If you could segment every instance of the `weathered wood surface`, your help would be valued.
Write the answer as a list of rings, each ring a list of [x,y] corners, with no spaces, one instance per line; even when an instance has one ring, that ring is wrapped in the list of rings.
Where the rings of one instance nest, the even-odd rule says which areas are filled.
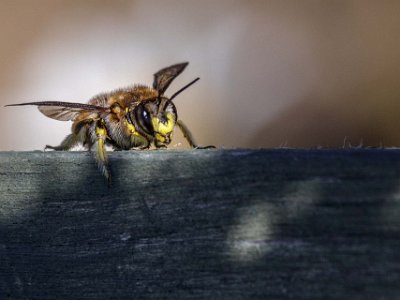
[[[159,298],[182,299],[400,299],[400,150],[215,150],[173,151],[110,152],[114,186],[108,188],[89,154],[77,152],[0,152],[0,299],[138,299]]]

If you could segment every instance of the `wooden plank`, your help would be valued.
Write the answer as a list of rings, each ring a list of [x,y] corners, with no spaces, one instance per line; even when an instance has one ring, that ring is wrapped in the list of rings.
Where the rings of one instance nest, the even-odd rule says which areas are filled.
[[[221,150],[118,152],[110,153],[114,186],[108,188],[89,154],[80,152],[0,152],[0,299],[136,299],[157,298],[184,299],[400,299],[400,151],[364,149],[332,150],[281,150]]]

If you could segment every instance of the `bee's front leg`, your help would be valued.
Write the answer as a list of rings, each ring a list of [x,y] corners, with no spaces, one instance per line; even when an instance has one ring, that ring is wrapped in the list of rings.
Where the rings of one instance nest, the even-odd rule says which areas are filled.
[[[177,124],[184,136],[184,137],[188,142],[191,148],[200,149],[214,148],[216,147],[212,145],[206,146],[199,146],[195,141],[193,136],[188,128],[181,120],[177,120]]]
[[[149,149],[151,145],[149,140],[146,138],[140,135],[136,132],[133,132],[131,136],[131,150],[144,150]]]

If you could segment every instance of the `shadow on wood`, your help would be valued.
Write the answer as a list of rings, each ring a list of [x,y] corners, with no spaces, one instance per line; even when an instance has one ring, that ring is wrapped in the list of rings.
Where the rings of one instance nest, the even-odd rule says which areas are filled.
[[[397,299],[400,295],[400,150],[282,150],[220,150],[115,152],[110,154],[114,185],[109,189],[89,154],[78,152],[0,152],[0,299],[125,299],[130,298],[215,299]]]

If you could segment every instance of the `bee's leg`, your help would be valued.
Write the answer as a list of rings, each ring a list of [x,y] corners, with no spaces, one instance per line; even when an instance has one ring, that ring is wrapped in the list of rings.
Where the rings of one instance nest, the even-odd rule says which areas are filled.
[[[149,149],[151,145],[149,140],[147,138],[137,135],[135,135],[131,137],[131,143],[135,146],[131,147],[131,150],[142,150]]]
[[[111,176],[108,164],[108,161],[106,152],[105,143],[107,136],[107,131],[104,125],[104,120],[100,120],[95,124],[93,124],[90,136],[92,143],[90,148],[95,157],[97,163],[100,170],[104,176],[107,179],[109,186],[111,182]]]
[[[184,137],[192,148],[197,148],[197,145],[190,131],[186,125],[180,120],[177,120],[177,124],[184,136]]]
[[[70,133],[72,134],[67,135],[61,143],[60,145],[56,146],[54,146],[46,145],[44,149],[50,149],[58,151],[66,151],[72,148],[77,145],[80,141],[80,137],[76,134],[74,133]]]
[[[214,148],[216,147],[211,145],[209,146],[199,146],[195,141],[193,136],[188,128],[181,120],[177,120],[177,124],[183,134],[185,138],[188,142],[191,148],[201,149]]]

